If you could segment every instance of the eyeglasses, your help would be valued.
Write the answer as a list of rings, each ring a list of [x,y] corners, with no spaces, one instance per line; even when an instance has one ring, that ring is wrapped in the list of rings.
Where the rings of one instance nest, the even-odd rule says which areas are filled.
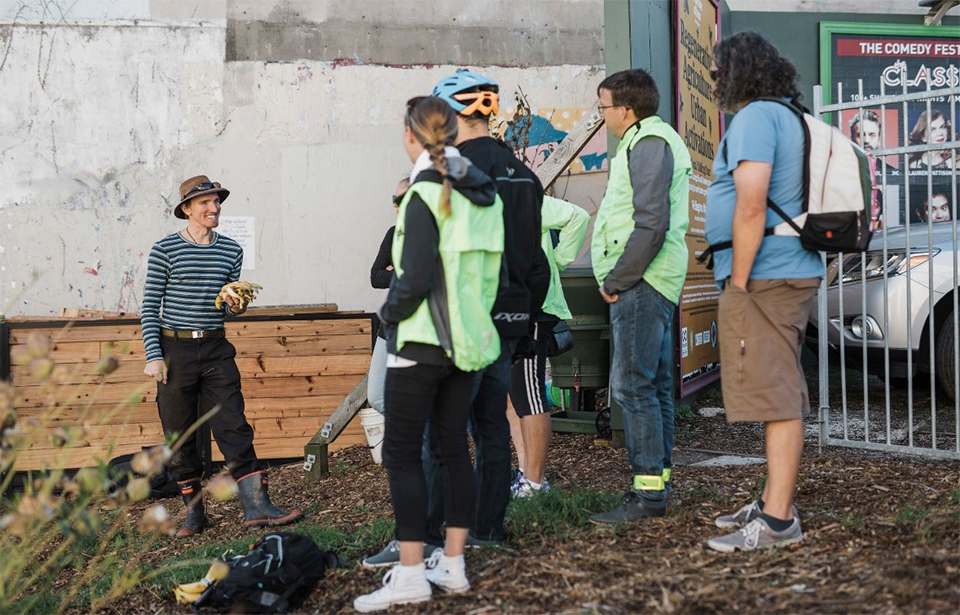
[[[598,109],[603,110],[609,108],[621,107],[625,107],[625,105],[600,105],[599,104]]]
[[[709,75],[712,81],[716,82],[719,76],[719,71],[716,69],[712,69],[709,71]]]
[[[398,195],[393,196],[392,199],[394,206],[399,207],[401,204],[405,196],[406,192],[403,193]]]
[[[197,185],[191,189],[185,194],[183,198],[185,198],[190,195],[197,192],[221,188],[220,183],[216,182],[205,182]]]

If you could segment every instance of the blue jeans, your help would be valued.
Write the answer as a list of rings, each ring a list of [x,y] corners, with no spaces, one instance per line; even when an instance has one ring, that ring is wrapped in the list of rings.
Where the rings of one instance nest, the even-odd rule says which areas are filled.
[[[477,464],[475,480],[476,486],[475,510],[471,533],[474,537],[484,540],[503,541],[505,536],[504,519],[510,499],[511,467],[511,450],[509,424],[506,417],[506,400],[509,389],[510,375],[517,340],[503,339],[501,343],[502,351],[498,360],[475,374],[472,404],[468,426],[475,442]],[[430,454],[425,440],[423,451],[423,463],[428,485],[427,542],[440,542],[441,527],[445,519],[443,483],[436,458]]]
[[[611,396],[622,410],[626,444],[630,464],[635,475],[660,476],[664,468],[671,468],[671,455],[674,442],[673,363],[673,325],[676,306],[642,279],[638,285],[619,293],[618,301],[610,305],[610,313],[614,348],[611,372]]]

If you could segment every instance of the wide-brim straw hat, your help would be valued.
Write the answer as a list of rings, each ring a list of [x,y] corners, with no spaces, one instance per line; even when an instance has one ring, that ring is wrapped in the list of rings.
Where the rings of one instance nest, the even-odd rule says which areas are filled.
[[[223,188],[218,182],[211,182],[206,175],[199,175],[191,178],[183,182],[179,188],[181,200],[175,208],[174,212],[175,216],[181,219],[188,219],[182,209],[182,205],[197,197],[213,193],[219,193],[221,203],[226,200],[230,193],[227,189]]]

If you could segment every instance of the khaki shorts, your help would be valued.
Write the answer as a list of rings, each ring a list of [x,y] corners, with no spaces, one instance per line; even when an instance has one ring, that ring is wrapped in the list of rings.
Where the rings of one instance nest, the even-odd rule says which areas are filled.
[[[801,350],[808,319],[813,308],[820,278],[803,279],[750,280],[746,292],[727,283],[719,298],[719,339],[723,398],[728,422],[743,421],[774,421],[801,418],[810,413],[808,389],[800,361]]]

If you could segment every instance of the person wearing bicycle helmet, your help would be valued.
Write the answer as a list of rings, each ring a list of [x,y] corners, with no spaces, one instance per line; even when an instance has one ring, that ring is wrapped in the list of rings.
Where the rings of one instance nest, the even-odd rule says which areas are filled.
[[[471,410],[471,419],[477,451],[477,509],[469,540],[474,545],[496,544],[504,540],[504,516],[509,502],[512,478],[509,422],[505,415],[512,363],[518,348],[525,348],[543,304],[549,287],[550,269],[541,245],[541,214],[543,187],[535,174],[517,158],[509,147],[491,136],[488,122],[499,110],[499,85],[489,77],[465,70],[460,70],[438,81],[432,94],[446,101],[458,114],[459,134],[456,146],[464,156],[495,181],[498,193],[504,204],[505,245],[503,260],[504,270],[493,316],[500,332],[502,353],[498,361],[481,372]],[[437,497],[435,513],[430,516],[428,534],[438,534],[442,520],[441,498]]]

